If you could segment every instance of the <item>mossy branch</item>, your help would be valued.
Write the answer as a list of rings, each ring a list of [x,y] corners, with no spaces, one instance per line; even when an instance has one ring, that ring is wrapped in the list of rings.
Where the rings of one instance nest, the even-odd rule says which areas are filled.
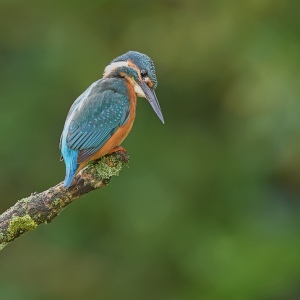
[[[72,185],[67,189],[63,186],[63,182],[40,193],[35,193],[28,197],[20,200],[13,206],[0,215],[0,251],[9,243],[21,235],[28,231],[36,229],[38,225],[51,222],[65,207],[81,196],[93,190],[107,186],[112,176],[117,176],[125,164],[127,164],[129,159],[126,153],[119,151],[101,158],[98,162],[88,165],[88,167],[78,174],[73,181]]]

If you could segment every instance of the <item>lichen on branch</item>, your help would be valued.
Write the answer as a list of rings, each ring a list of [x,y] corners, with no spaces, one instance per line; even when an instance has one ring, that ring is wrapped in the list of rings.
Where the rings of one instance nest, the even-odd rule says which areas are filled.
[[[124,151],[119,151],[103,157],[96,162],[90,163],[87,168],[80,172],[74,179],[71,186],[67,189],[63,186],[63,182],[56,185],[41,193],[34,193],[29,197],[21,199],[13,206],[0,215],[0,250],[15,239],[26,232],[36,229],[38,225],[51,222],[65,207],[81,196],[94,190],[108,185],[112,176],[118,176],[123,166],[127,164],[130,159]]]

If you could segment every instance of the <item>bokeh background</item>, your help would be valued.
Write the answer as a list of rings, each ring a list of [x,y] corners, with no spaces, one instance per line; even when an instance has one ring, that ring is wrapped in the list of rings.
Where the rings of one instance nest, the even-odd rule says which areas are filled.
[[[107,189],[98,190],[76,201],[51,223],[23,236],[0,252],[0,298],[12,300],[59,299],[126,299],[165,300],[214,299],[300,300],[300,42],[299,1],[256,0],[251,1],[191,0],[130,1],[0,0],[0,174],[1,212],[34,191],[43,191],[64,179],[64,165],[59,159],[58,143],[66,115],[71,104],[91,83],[101,77],[104,67],[115,57],[129,50],[137,50],[147,54],[155,61],[159,83],[157,93],[167,124],[162,125],[145,99],[139,99],[135,126],[123,145],[131,157],[130,168],[124,168],[119,177],[113,179]]]

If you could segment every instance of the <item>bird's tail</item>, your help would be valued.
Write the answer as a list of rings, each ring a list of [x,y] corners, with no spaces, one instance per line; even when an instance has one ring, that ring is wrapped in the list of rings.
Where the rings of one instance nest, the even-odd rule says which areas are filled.
[[[70,186],[73,180],[77,170],[78,166],[76,163],[75,166],[66,166],[66,175],[64,181],[64,185],[67,189]]]
[[[67,147],[62,147],[62,154],[66,167],[66,175],[64,181],[64,185],[67,189],[70,186],[73,180],[79,165],[76,163],[77,155],[78,157],[78,152],[77,150],[73,150]]]

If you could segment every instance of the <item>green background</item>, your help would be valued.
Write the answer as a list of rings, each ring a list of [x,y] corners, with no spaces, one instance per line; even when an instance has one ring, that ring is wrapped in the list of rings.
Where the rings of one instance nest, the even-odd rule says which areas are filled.
[[[150,56],[155,61],[158,80],[157,94],[166,122],[163,126],[145,99],[138,99],[137,117],[132,132],[123,144],[131,157],[130,168],[124,168],[118,178],[113,178],[108,188],[96,191],[76,201],[51,223],[23,236],[0,252],[0,299],[24,300],[31,299],[122,299],[169,300],[190,299],[217,300],[222,299],[289,300],[300,299],[300,80],[300,2],[268,0],[238,1],[204,0],[164,1],[85,1],[55,0],[40,1],[0,0],[0,197],[0,210],[4,211],[19,199],[57,184],[64,178],[64,163],[59,161],[58,143],[66,115],[71,104],[91,83],[101,77],[104,68],[115,57],[129,50],[137,50]]]

